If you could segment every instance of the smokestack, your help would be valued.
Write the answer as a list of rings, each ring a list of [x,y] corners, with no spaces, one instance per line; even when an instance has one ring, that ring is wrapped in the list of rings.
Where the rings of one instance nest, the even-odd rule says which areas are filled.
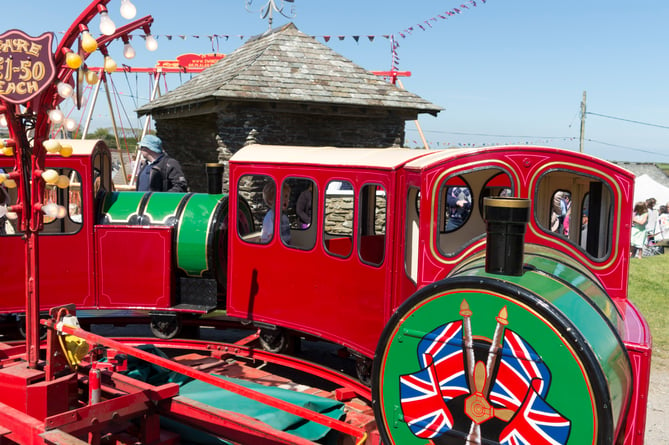
[[[207,163],[205,167],[207,178],[207,192],[210,194],[221,194],[223,191],[223,183],[224,165],[217,163]]]
[[[517,276],[523,275],[524,251],[524,236],[529,218],[530,200],[519,198],[499,198],[484,198],[484,217],[487,227],[487,239],[485,268],[487,273]]]

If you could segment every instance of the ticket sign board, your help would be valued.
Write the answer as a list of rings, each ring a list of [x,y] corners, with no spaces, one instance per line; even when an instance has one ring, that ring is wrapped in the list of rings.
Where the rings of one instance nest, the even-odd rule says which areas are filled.
[[[226,56],[222,54],[199,54],[190,53],[186,54],[183,54],[177,57],[176,60],[169,60],[157,61],[156,68],[163,71],[169,71],[200,72],[219,61]]]
[[[37,37],[32,37],[19,30],[10,30],[0,35],[0,98],[12,103],[19,104],[26,103],[45,89],[52,81],[56,74],[56,69],[53,55],[51,50],[53,37],[53,33],[45,33]]]

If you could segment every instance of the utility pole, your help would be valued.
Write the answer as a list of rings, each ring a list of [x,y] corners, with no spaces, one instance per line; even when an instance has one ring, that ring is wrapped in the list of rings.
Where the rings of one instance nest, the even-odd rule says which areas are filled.
[[[583,148],[584,140],[585,123],[586,109],[586,91],[584,91],[582,100],[581,105],[581,114],[580,137],[579,150],[582,154],[584,152]]]

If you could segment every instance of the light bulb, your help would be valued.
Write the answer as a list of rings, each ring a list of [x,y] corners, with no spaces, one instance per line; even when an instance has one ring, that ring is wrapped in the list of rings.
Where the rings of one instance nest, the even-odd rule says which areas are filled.
[[[0,115],[0,126],[5,127],[9,126],[5,115],[3,114],[4,115]]]
[[[107,73],[112,73],[116,71],[117,69],[117,65],[115,61],[109,56],[105,56],[104,61],[104,71]]]
[[[53,109],[48,112],[49,119],[50,119],[52,123],[57,124],[61,123],[64,117],[63,112],[57,109]]]
[[[66,118],[64,121],[64,126],[67,131],[73,131],[77,128],[77,124],[75,120],[70,118]]]
[[[57,91],[59,95],[60,96],[65,99],[66,99],[72,96],[73,92],[73,87],[68,83],[64,82],[60,82],[57,86]]]
[[[58,181],[59,175],[57,171],[52,169],[48,169],[48,170],[43,171],[41,175],[42,179],[48,184],[54,184]]]
[[[87,53],[91,53],[95,51],[98,47],[96,39],[91,35],[89,31],[82,31],[82,38],[81,43],[82,47]]]
[[[145,44],[147,50],[149,51],[153,51],[157,50],[158,46],[158,43],[156,39],[150,34],[149,33],[146,37]]]
[[[54,139],[49,139],[44,141],[43,140],[42,144],[45,149],[48,153],[56,153],[60,151],[61,149],[61,145],[59,141]]]
[[[122,17],[128,20],[133,19],[136,15],[136,7],[132,4],[130,0],[121,0],[120,13]]]
[[[72,145],[68,144],[61,144],[61,147],[59,151],[61,156],[64,157],[70,157],[73,153],[73,149]]]
[[[98,74],[95,71],[87,70],[85,74],[85,78],[86,82],[90,85],[96,85],[99,80]]]
[[[65,189],[69,187],[70,182],[69,178],[65,175],[60,175],[57,180],[55,184],[58,188],[63,189]]]
[[[2,154],[6,156],[12,156],[14,155],[14,151],[13,147],[9,146],[4,146],[6,147],[2,148]]]
[[[4,182],[5,187],[12,189],[17,187],[17,184],[15,180],[13,179],[6,179]],[[8,216],[9,218],[9,214],[8,212]]]
[[[52,218],[56,218],[57,217],[59,212],[58,205],[54,203],[49,203],[47,204],[46,204],[41,207],[41,211],[48,217]]]
[[[104,11],[100,13],[100,31],[103,35],[110,36],[114,34],[116,30],[116,26],[112,20],[109,16],[107,12]]]
[[[66,56],[66,63],[69,68],[73,69],[77,69],[82,65],[83,61],[79,54],[72,52],[68,52]]]
[[[123,54],[126,59],[132,59],[135,57],[136,53],[134,49],[130,43],[126,43],[124,46]]]

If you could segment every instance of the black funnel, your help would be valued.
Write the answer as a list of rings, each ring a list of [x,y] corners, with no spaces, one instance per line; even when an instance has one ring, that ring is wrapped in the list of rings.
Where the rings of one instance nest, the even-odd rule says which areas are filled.
[[[223,191],[223,183],[224,165],[217,163],[207,163],[205,167],[207,178],[207,192],[210,194],[221,194]]]
[[[524,236],[529,218],[530,200],[519,198],[484,198],[484,217],[487,227],[486,263],[485,268],[488,273],[518,276],[523,275],[524,249]]]

